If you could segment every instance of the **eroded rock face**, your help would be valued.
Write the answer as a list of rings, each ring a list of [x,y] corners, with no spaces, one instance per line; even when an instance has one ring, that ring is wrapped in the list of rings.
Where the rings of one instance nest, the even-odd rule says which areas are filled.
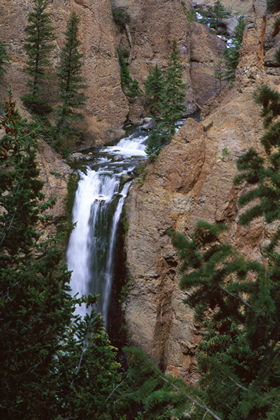
[[[209,29],[204,25],[189,21],[185,12],[191,8],[190,2],[151,0],[136,0],[132,2],[127,0],[112,0],[113,6],[127,12],[130,17],[129,27],[131,33],[132,44],[131,46],[125,30],[118,34],[118,41],[120,48],[128,50],[130,54],[130,63],[129,67],[132,78],[136,78],[143,90],[145,81],[151,68],[157,64],[165,71],[168,59],[171,52],[173,40],[177,42],[183,67],[183,81],[187,84],[186,101],[190,111],[202,105],[211,97],[217,95],[218,89],[214,75],[216,61],[222,56],[227,44],[216,36],[209,33]]]
[[[173,40],[177,41],[183,66],[183,80],[188,86],[186,94],[189,111],[195,110],[197,106],[201,106],[211,97],[217,95],[219,88],[214,76],[216,62],[222,56],[226,43],[210,33],[207,27],[188,20],[186,12],[191,7],[189,2],[155,0],[136,0],[132,2],[127,0],[54,0],[49,3],[48,11],[51,15],[56,37],[55,48],[51,57],[52,66],[50,70],[49,79],[44,84],[45,95],[54,107],[57,105],[57,84],[55,79],[56,69],[59,62],[59,54],[64,42],[64,34],[70,14],[74,11],[80,16],[79,37],[82,42],[81,51],[84,55],[83,74],[89,87],[86,91],[88,99],[84,113],[86,121],[77,123],[77,127],[82,133],[82,144],[76,144],[77,148],[99,144],[110,141],[125,134],[120,130],[128,115],[133,124],[139,122],[144,116],[144,110],[141,98],[129,106],[127,99],[122,90],[120,82],[120,71],[117,53],[117,48],[128,49],[130,53],[129,66],[131,77],[139,82],[142,91],[150,69],[156,64],[165,69],[171,51]],[[19,107],[23,106],[19,99],[26,91],[27,74],[23,73],[26,57],[23,47],[26,36],[24,29],[27,24],[27,17],[33,5],[32,1],[20,0],[2,0],[0,21],[2,38],[8,45],[8,52],[11,58],[11,64],[3,78],[0,87],[0,101],[7,95],[7,86],[11,86]],[[118,29],[112,17],[112,6],[121,8],[130,14],[129,31]]]
[[[49,80],[45,85],[45,94],[55,105],[57,90],[56,92],[55,69],[59,60],[59,52],[64,42],[64,33],[71,12],[75,11],[80,18],[79,31],[79,37],[82,42],[81,51],[84,55],[84,63],[83,72],[88,88],[86,92],[88,98],[85,113],[85,122],[78,125],[84,136],[84,143],[93,145],[112,140],[120,134],[117,130],[122,126],[128,112],[128,103],[122,91],[120,84],[120,75],[118,59],[116,53],[115,28],[112,17],[110,0],[95,1],[91,0],[54,0],[49,3],[48,11],[51,15],[56,37],[55,48],[51,60],[53,64]],[[23,47],[26,37],[24,30],[27,23],[27,17],[33,5],[31,1],[21,0],[2,0],[1,5],[0,23],[1,27],[1,41],[5,41],[8,45],[8,52],[11,57],[11,65],[4,76],[0,89],[0,100],[7,95],[6,87],[11,86],[15,98],[20,106],[19,98],[26,92],[27,75],[22,71],[25,65],[26,56]]]
[[[240,227],[237,222],[240,211],[237,205],[237,199],[248,186],[238,187],[233,186],[233,178],[236,173],[236,159],[250,147],[259,148],[259,140],[263,133],[263,127],[260,115],[260,108],[254,101],[253,95],[257,87],[264,83],[279,85],[280,77],[268,75],[264,67],[264,44],[266,29],[266,20],[261,9],[262,3],[255,0],[250,20],[252,27],[246,29],[235,85],[217,100],[214,107],[210,108],[201,122],[188,119],[184,126],[176,134],[171,143],[162,150],[156,163],[148,166],[144,184],[139,186],[135,183],[130,192],[127,204],[129,227],[127,238],[127,260],[131,276],[130,285],[131,290],[124,306],[129,336],[134,344],[142,346],[156,362],[168,372],[181,376],[186,380],[195,383],[197,379],[194,350],[200,337],[200,332],[193,320],[192,311],[182,303],[186,292],[179,290],[175,253],[165,230],[170,227],[187,235],[191,233],[196,222],[203,219],[211,223],[224,222],[230,226],[226,238],[249,258],[261,260],[260,244],[264,243],[270,230],[264,227],[263,219],[256,219],[249,227]]]
[[[38,147],[37,160],[40,171],[40,178],[44,183],[42,191],[45,195],[45,199],[46,201],[56,196],[56,201],[53,207],[46,210],[44,214],[52,217],[47,226],[39,227],[41,231],[43,240],[49,238],[56,234],[56,225],[60,222],[62,217],[65,217],[66,209],[66,204],[68,197],[68,188],[67,188],[70,176],[73,171],[61,158],[57,153],[53,151],[49,145],[40,139]]]

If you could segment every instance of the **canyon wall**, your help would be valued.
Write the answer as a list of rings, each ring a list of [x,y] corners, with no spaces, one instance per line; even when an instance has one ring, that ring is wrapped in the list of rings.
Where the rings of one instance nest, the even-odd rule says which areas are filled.
[[[279,90],[280,82],[279,70],[273,61],[271,52],[280,46],[280,34],[272,36],[273,26],[276,16],[265,16],[266,5],[263,1],[255,0],[248,19],[235,82],[233,87],[226,89],[219,98],[203,108],[202,120],[198,122],[190,118],[176,134],[170,144],[162,150],[156,162],[147,166],[147,171],[143,184],[135,182],[131,188],[126,208],[129,225],[126,241],[127,264],[130,275],[129,287],[130,291],[124,305],[129,337],[133,343],[144,348],[163,369],[194,383],[197,379],[194,351],[200,336],[199,326],[194,322],[192,311],[182,302],[188,292],[179,290],[178,283],[176,256],[169,237],[165,233],[166,228],[172,228],[189,235],[197,221],[203,219],[211,223],[224,222],[230,226],[226,238],[250,259],[262,259],[261,245],[269,237],[271,227],[263,225],[263,219],[256,219],[249,227],[242,227],[236,224],[240,210],[237,205],[237,199],[248,187],[234,187],[232,181],[236,171],[235,161],[250,147],[259,148],[259,140],[263,133],[263,127],[260,115],[260,108],[254,101],[253,95],[257,87],[265,83]]]
[[[48,80],[45,84],[45,94],[54,105],[57,92],[55,74],[57,65],[59,61],[59,53],[64,42],[64,33],[71,12],[75,11],[80,18],[79,29],[79,38],[82,42],[81,51],[84,55],[83,75],[88,86],[86,92],[87,98],[87,105],[84,111],[85,121],[79,124],[79,128],[83,135],[84,144],[91,145],[103,143],[114,139],[123,133],[119,131],[122,126],[128,112],[128,103],[120,85],[120,73],[116,47],[115,26],[112,20],[111,0],[101,0],[97,2],[93,0],[51,0],[46,11],[50,13],[56,36],[55,47],[51,58],[52,66]],[[27,75],[23,71],[25,65],[26,57],[23,47],[26,36],[24,29],[27,24],[27,17],[34,4],[31,0],[2,0],[0,17],[1,41],[8,43],[8,53],[11,58],[11,64],[7,69],[0,86],[0,101],[5,97],[7,87],[11,86],[15,98],[21,108],[20,96],[26,92]]]
[[[183,80],[187,83],[186,102],[190,112],[200,107],[211,97],[217,95],[219,89],[214,75],[216,62],[222,55],[225,48],[225,42],[210,33],[206,26],[189,21],[185,12],[191,8],[189,0],[183,3],[178,0],[167,1],[159,0],[137,0],[133,1],[123,0],[51,0],[47,9],[50,14],[55,31],[56,38],[51,58],[52,65],[49,74],[49,78],[44,85],[45,96],[56,107],[57,90],[56,69],[59,62],[59,54],[64,42],[64,34],[70,14],[75,11],[80,18],[79,29],[79,38],[82,42],[81,51],[84,55],[83,73],[88,87],[86,93],[88,98],[86,107],[83,111],[85,118],[84,122],[79,122],[78,127],[81,133],[81,139],[76,148],[103,144],[119,137],[123,134],[122,127],[128,117],[135,122],[144,116],[143,102],[141,98],[134,105],[129,103],[121,88],[120,73],[117,50],[126,48],[130,51],[129,68],[131,77],[139,82],[142,92],[150,69],[156,64],[165,69],[174,38],[180,50],[183,67]],[[24,29],[27,24],[27,17],[33,6],[32,0],[2,0],[0,18],[1,40],[7,43],[11,63],[0,82],[0,100],[4,99],[7,93],[7,88],[11,86],[13,94],[23,114],[28,115],[22,107],[20,97],[27,92],[26,87],[28,76],[23,71],[27,57],[23,48],[26,36]],[[127,35],[127,31],[121,30],[115,23],[112,16],[112,7],[120,8],[128,13],[130,17],[129,25],[130,39]]]
[[[84,55],[83,73],[87,84],[87,104],[84,110],[85,120],[78,125],[81,135],[80,140],[76,145],[77,149],[106,143],[123,135],[122,127],[128,116],[133,120],[141,118],[143,114],[142,100],[131,106],[121,88],[120,71],[117,53],[118,48],[129,47],[132,53],[129,66],[132,78],[136,78],[139,82],[142,90],[149,71],[156,63],[165,68],[174,38],[178,42],[184,69],[184,81],[188,83],[187,100],[190,111],[204,104],[207,100],[218,92],[214,76],[215,62],[222,54],[226,43],[210,33],[207,27],[188,20],[179,0],[166,1],[160,0],[136,0],[132,2],[127,0],[50,0],[47,10],[50,14],[56,37],[51,58],[52,63],[44,89],[45,95],[52,105],[56,106],[57,89],[56,70],[59,60],[59,54],[64,42],[64,34],[70,14],[75,11],[80,18],[79,29],[79,38],[82,42],[81,51]],[[24,30],[27,24],[27,18],[34,5],[33,0],[2,0],[0,18],[1,41],[7,42],[7,51],[11,61],[4,76],[0,80],[0,101],[6,98],[8,88],[10,87],[22,115],[31,118],[21,103],[20,97],[27,92],[26,85],[29,76],[23,72],[27,58],[23,47],[26,37]],[[59,162],[65,173],[64,163],[42,140],[38,155],[42,169],[42,176],[46,183],[46,193],[51,196],[61,190],[56,208],[57,216],[62,213],[67,180],[64,175],[60,178],[52,174],[60,172],[54,162]],[[131,32],[132,46],[129,45],[127,34],[120,30],[114,22],[112,15],[112,6],[121,8],[129,13],[130,17],[129,27]],[[185,8],[190,9],[190,1],[185,1]]]
[[[126,0],[112,0],[113,7],[120,8],[129,14],[130,18],[129,26],[131,34],[131,44],[125,31],[118,34],[118,43],[121,49],[127,49],[130,53],[130,63],[129,67],[132,78],[136,78],[142,90],[144,90],[144,83],[151,68],[157,64],[164,70],[167,65],[168,58],[171,52],[173,39],[176,41],[180,51],[183,68],[183,81],[187,83],[186,102],[190,111],[197,109],[197,105],[201,106],[211,97],[217,95],[218,91],[217,81],[214,76],[217,60],[221,58],[226,46],[225,42],[210,32],[206,26],[191,21],[187,14],[191,7],[189,0],[184,2],[177,0],[168,1],[160,0],[137,0],[133,2]]]

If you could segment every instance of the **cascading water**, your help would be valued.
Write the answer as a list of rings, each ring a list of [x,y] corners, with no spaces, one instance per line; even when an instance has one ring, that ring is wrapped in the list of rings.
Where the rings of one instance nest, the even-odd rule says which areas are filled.
[[[106,326],[110,299],[114,267],[114,260],[117,230],[123,207],[133,176],[133,171],[141,158],[145,158],[145,141],[147,137],[139,129],[135,133],[120,141],[114,146],[108,146],[98,151],[96,160],[88,163],[86,168],[79,170],[80,179],[77,188],[73,210],[73,222],[75,226],[71,234],[67,251],[67,261],[69,270],[72,271],[71,283],[72,293],[81,295],[91,293],[100,295],[95,309],[102,314]],[[86,306],[77,308],[77,313],[84,316],[87,311]]]

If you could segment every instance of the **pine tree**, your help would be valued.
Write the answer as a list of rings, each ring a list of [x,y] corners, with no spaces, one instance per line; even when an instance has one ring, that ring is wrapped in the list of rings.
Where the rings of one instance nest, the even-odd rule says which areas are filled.
[[[155,65],[150,71],[147,79],[145,83],[145,89],[146,105],[150,113],[157,119],[160,115],[162,111],[163,96],[164,90],[164,77],[162,71],[158,65]]]
[[[155,161],[159,153],[163,146],[163,140],[161,135],[159,131],[155,127],[152,131],[148,138],[146,146],[145,151],[148,157],[151,162]]]
[[[57,123],[56,130],[56,135],[73,132],[74,128],[69,126],[71,122],[83,119],[84,117],[78,110],[85,107],[86,97],[82,91],[87,88],[87,87],[82,76],[83,58],[83,54],[79,52],[79,48],[82,42],[78,39],[78,30],[79,18],[74,11],[70,16],[65,34],[65,42],[60,55],[60,62],[58,70],[59,92],[59,96],[58,98],[61,103],[58,108],[56,114]]]
[[[227,71],[224,74],[224,79],[230,81],[234,80],[235,76],[235,74],[239,61],[240,50],[243,38],[243,34],[245,29],[245,20],[243,16],[242,16],[238,18],[238,23],[235,30],[234,37],[232,41],[232,46],[226,49],[224,55],[226,62]]]
[[[215,67],[214,76],[217,81],[218,94],[221,92],[224,78],[225,63],[224,59],[218,59],[214,64]]]
[[[9,65],[10,59],[7,53],[7,44],[2,41],[0,41],[0,76],[2,76],[6,71],[5,67]]]
[[[124,10],[120,8],[117,8],[113,7],[112,10],[112,12],[114,20],[118,26],[122,29],[124,29],[127,24],[129,23],[130,19],[130,15]]]
[[[27,36],[24,46],[28,59],[24,71],[30,76],[30,80],[27,82],[27,86],[30,92],[22,97],[23,102],[28,109],[35,114],[43,115],[51,111],[51,107],[47,103],[42,97],[42,89],[44,81],[47,77],[46,70],[50,65],[49,56],[54,47],[52,43],[55,39],[53,27],[51,25],[50,15],[46,11],[48,4],[46,0],[33,0],[34,5],[33,9],[28,16],[28,24],[25,29]]]
[[[119,381],[118,366],[115,361],[114,351],[105,332],[102,319],[93,311],[83,319],[74,314],[75,306],[85,304],[90,306],[96,302],[95,296],[73,298],[70,293],[70,273],[62,262],[63,254],[60,237],[56,236],[46,241],[40,239],[39,228],[43,229],[48,220],[44,214],[44,210],[53,204],[53,200],[43,203],[42,182],[38,180],[39,172],[35,158],[37,149],[38,127],[34,124],[28,124],[19,114],[10,95],[5,105],[5,113],[1,120],[1,127],[7,132],[0,140],[0,203],[1,207],[0,222],[0,241],[1,245],[0,262],[0,380],[1,384],[0,413],[1,418],[13,420],[75,418],[83,420],[95,417],[108,420],[113,417],[111,405],[108,398]]]
[[[129,87],[129,91],[128,89],[127,95],[129,99],[130,102],[133,103],[135,102],[137,96],[138,97],[140,94],[140,90],[138,81],[135,79],[133,79],[130,84]]]
[[[201,21],[202,23],[206,23],[210,25],[210,28],[217,30],[218,27],[222,19],[226,19],[230,16],[230,12],[225,9],[225,8],[219,0],[217,0],[214,4],[213,8],[205,11],[200,11],[200,12],[203,17]]]
[[[225,8],[219,0],[217,0],[214,5],[213,10],[213,17],[212,26],[210,25],[212,28],[213,26],[216,30],[220,22],[220,20],[228,18],[230,15],[230,14]]]
[[[118,56],[120,68],[121,85],[124,90],[125,87],[129,87],[132,81],[129,69],[125,59],[126,53],[128,51],[124,50],[118,50]]]
[[[141,349],[133,348],[124,348],[124,353],[127,358],[127,369],[123,380],[111,395],[110,398],[117,408],[121,404],[120,413],[127,415],[126,419],[134,419],[141,420],[145,419],[158,420],[172,420],[170,419],[185,420],[191,418],[196,405],[201,410],[202,416],[197,418],[213,418],[217,420],[221,420],[201,399],[197,389],[187,384],[182,380],[163,373],[145,354]],[[205,417],[208,413],[209,417]]]
[[[176,122],[183,117],[186,109],[185,102],[185,96],[186,85],[182,81],[183,68],[180,59],[179,51],[175,39],[172,46],[172,51],[169,58],[167,69],[164,76],[164,88],[162,107],[162,115],[161,113],[162,122],[159,127],[161,131],[166,137],[168,142],[175,133],[176,129]]]
[[[273,13],[276,12],[280,11],[280,7],[279,0],[267,0],[267,3],[268,11]]]
[[[149,95],[149,99],[156,108],[156,113],[161,112],[156,118],[159,121],[157,125],[153,130],[147,141],[147,146],[146,151],[148,156],[151,161],[155,160],[161,149],[165,145],[169,143],[176,130],[176,124],[184,115],[186,108],[184,103],[186,86],[182,81],[182,76],[183,68],[180,60],[179,51],[175,40],[173,41],[172,50],[168,62],[168,66],[163,78],[159,68],[156,66],[151,72],[146,83],[146,90]]]
[[[180,283],[182,288],[192,288],[186,302],[195,309],[197,319],[204,328],[204,335],[199,347],[198,358],[201,371],[203,375],[200,383],[203,401],[221,418],[244,419],[277,419],[280,407],[280,380],[279,346],[280,332],[279,328],[280,306],[280,258],[278,245],[280,237],[279,227],[269,243],[262,251],[267,263],[247,260],[229,244],[223,240],[223,232],[227,228],[224,224],[213,225],[200,220],[190,239],[176,232],[169,232],[178,251],[183,276]],[[256,94],[256,99],[263,107],[262,114],[267,132],[261,140],[266,152],[267,158],[252,149],[238,159],[237,166],[241,173],[234,180],[235,184],[246,182],[253,187],[238,200],[241,207],[252,202],[252,206],[241,215],[239,223],[247,226],[255,217],[263,216],[268,224],[279,219],[279,165],[280,129],[277,119],[280,114],[280,95],[264,85]],[[197,406],[195,412],[199,419],[203,414]]]

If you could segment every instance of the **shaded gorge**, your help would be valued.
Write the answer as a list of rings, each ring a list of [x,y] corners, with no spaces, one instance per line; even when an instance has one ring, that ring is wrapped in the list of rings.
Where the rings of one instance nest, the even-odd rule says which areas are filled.
[[[78,169],[79,179],[73,207],[72,221],[75,225],[70,237],[67,252],[67,262],[69,270],[72,271],[71,286],[73,295],[78,295],[93,293],[99,296],[96,306],[96,310],[103,315],[105,325],[108,329],[109,318],[115,314],[114,307],[115,301],[112,297],[113,282],[119,280],[115,277],[121,276],[124,271],[122,266],[124,262],[123,252],[120,248],[119,228],[122,211],[132,180],[135,176],[134,171],[140,161],[146,158],[145,143],[148,135],[138,127],[134,132],[114,145],[93,149],[92,160],[87,161],[84,165],[80,164]],[[84,316],[89,309],[85,305],[76,309],[77,313]]]

